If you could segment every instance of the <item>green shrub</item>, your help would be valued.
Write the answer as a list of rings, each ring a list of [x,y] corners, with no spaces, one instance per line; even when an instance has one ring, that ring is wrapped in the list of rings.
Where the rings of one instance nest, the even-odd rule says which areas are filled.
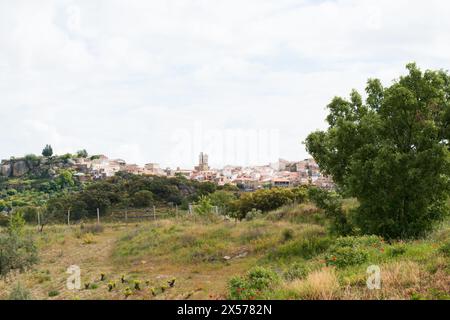
[[[308,275],[309,271],[305,264],[296,262],[289,266],[285,272],[283,273],[283,277],[288,281],[292,281],[298,279],[303,279]]]
[[[363,249],[348,247],[335,247],[327,252],[325,258],[327,265],[331,266],[335,266],[339,268],[344,268],[349,266],[358,265],[362,264],[368,260],[368,253]]]
[[[3,227],[7,227],[9,223],[9,217],[0,213],[0,226]]]
[[[59,295],[61,293],[57,290],[51,290],[48,294],[49,297],[55,297]]]
[[[349,236],[347,237],[341,237],[337,239],[336,240],[334,244],[335,247],[359,247],[363,246],[367,247],[372,246],[376,246],[381,244],[383,240],[381,237],[375,236],[365,236],[359,237]]]
[[[282,234],[282,238],[283,242],[286,242],[292,240],[294,237],[294,231],[291,229],[287,229],[283,230]]]
[[[245,218],[246,221],[250,221],[262,216],[262,212],[261,210],[253,209],[252,210],[246,213]]]
[[[243,277],[235,277],[229,280],[229,298],[233,300],[249,300],[260,299],[264,297],[264,291],[269,289],[280,280],[278,276],[275,272],[269,270],[262,267],[256,267],[251,270]]]
[[[348,266],[356,265],[360,265],[368,260],[368,253],[365,247],[372,247],[381,244],[382,239],[376,236],[365,236],[363,237],[343,237],[336,239],[335,243],[329,249],[326,254],[325,258],[327,265],[335,266],[339,268],[344,268]]]
[[[446,243],[440,247],[439,251],[445,255],[446,256],[450,257],[450,242],[448,242]]]
[[[11,300],[32,300],[32,296],[30,292],[27,288],[23,287],[19,281],[13,288],[10,293],[8,299]]]
[[[395,257],[400,256],[406,253],[406,246],[403,244],[397,244],[392,246],[387,249],[387,255],[390,257]]]
[[[300,257],[306,259],[310,259],[327,250],[331,242],[329,238],[323,237],[314,236],[303,239],[288,242],[280,246],[273,251],[269,254],[269,258],[281,258]]]
[[[8,233],[6,234],[0,235],[0,276],[5,276],[12,270],[16,270],[23,271],[37,262],[37,250],[31,238],[27,238],[22,235],[22,231],[20,225],[21,223],[18,224],[10,223]]]

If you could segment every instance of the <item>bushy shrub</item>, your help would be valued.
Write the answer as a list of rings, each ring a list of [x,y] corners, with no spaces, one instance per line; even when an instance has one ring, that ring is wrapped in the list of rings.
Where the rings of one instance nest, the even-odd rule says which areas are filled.
[[[331,243],[330,239],[326,237],[314,236],[308,236],[308,237],[293,241],[288,242],[285,244],[278,246],[274,251],[269,254],[269,258],[276,259],[285,259],[295,257],[299,257],[305,259],[310,259],[322,253],[327,250]]]
[[[335,247],[350,247],[371,246],[376,246],[382,243],[383,239],[381,237],[375,236],[365,236],[357,237],[353,236],[350,236],[346,237],[341,237],[337,239],[336,240],[334,244]]]
[[[132,196],[132,202],[133,206],[139,208],[148,207],[153,204],[154,199],[153,194],[151,191],[146,190],[142,190],[137,192]]]
[[[446,243],[440,247],[439,251],[445,255],[446,256],[450,257],[450,241]]]
[[[250,221],[262,216],[262,212],[261,210],[253,209],[252,210],[246,213],[245,218],[246,221]]]
[[[331,266],[335,266],[339,268],[344,268],[349,266],[358,265],[362,264],[368,260],[368,253],[363,249],[347,247],[337,247],[329,250],[326,256],[326,261],[327,265]]]
[[[387,249],[387,255],[391,257],[395,257],[403,255],[406,251],[406,246],[403,244],[397,244],[392,246]]]
[[[355,233],[354,227],[346,213],[343,209],[342,204],[342,198],[335,192],[330,192],[322,189],[316,188],[310,188],[308,191],[308,196],[311,201],[319,208],[323,210],[332,223],[330,227],[330,232],[337,235],[346,236],[351,235]]]
[[[12,270],[16,270],[23,271],[32,265],[37,262],[37,250],[31,238],[25,237],[23,229],[25,224],[25,221],[20,213],[16,213],[11,218],[8,225],[8,231],[4,234],[0,234],[0,276],[4,277]]]
[[[16,270],[23,271],[37,262],[37,250],[32,240],[28,238],[23,238],[16,234],[11,234],[6,236],[4,235],[0,235],[0,276],[5,276],[12,270]]]
[[[294,230],[290,229],[284,229],[282,233],[282,238],[283,242],[286,242],[292,240],[294,237]]]
[[[8,216],[1,213],[0,214],[0,226],[3,227],[7,227],[9,223],[9,219],[10,220]]]
[[[381,242],[381,238],[374,236],[366,236],[364,237],[344,237],[338,238],[332,246],[327,251],[325,258],[327,265],[334,266],[340,268],[344,268],[348,266],[359,265],[368,261],[368,253],[365,247],[371,247],[379,245]]]
[[[275,284],[279,281],[278,275],[274,272],[268,269],[261,267],[255,267],[248,272],[244,277],[235,277],[229,280],[229,298],[233,300],[251,300],[260,299],[264,297],[264,291],[269,289]]]
[[[50,292],[49,290],[48,296],[51,297],[55,297],[59,295],[61,293],[57,290],[51,290]]]
[[[305,264],[297,262],[296,262],[292,264],[284,271],[283,276],[287,281],[291,281],[299,279],[303,279],[308,275],[309,271]]]
[[[271,189],[264,189],[260,190],[250,193],[246,193],[242,195],[240,199],[236,203],[236,209],[244,215],[249,212],[253,209],[261,210],[262,212],[266,212],[274,210],[294,201],[295,197],[294,193],[291,189],[277,188]]]
[[[30,292],[27,288],[23,287],[19,281],[13,288],[10,293],[8,299],[9,300],[32,300],[32,296]]]

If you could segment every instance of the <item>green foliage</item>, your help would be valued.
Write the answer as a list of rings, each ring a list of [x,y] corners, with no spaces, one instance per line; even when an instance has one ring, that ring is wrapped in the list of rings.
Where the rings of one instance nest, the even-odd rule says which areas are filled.
[[[397,244],[392,246],[387,249],[387,255],[393,258],[396,257],[400,256],[406,253],[406,246],[403,244]]]
[[[331,241],[329,238],[317,235],[308,236],[295,240],[287,242],[279,246],[275,249],[269,254],[269,259],[284,259],[297,258],[310,259],[322,253],[327,250],[331,243]]]
[[[4,235],[0,234],[0,277],[4,277],[12,270],[23,271],[37,262],[37,251],[35,246],[32,240],[28,238],[24,238],[18,235],[19,234],[12,234]]]
[[[38,208],[33,206],[25,206],[27,207],[22,207],[17,209],[16,212],[19,212],[22,216],[24,220],[28,223],[36,223],[37,221]]]
[[[335,266],[339,268],[344,268],[349,266],[358,265],[362,264],[368,260],[368,254],[366,250],[358,248],[344,247],[332,247],[327,253],[325,258],[327,265],[331,266]]]
[[[303,263],[296,262],[292,264],[284,271],[283,276],[285,280],[289,281],[293,281],[297,279],[303,279],[308,275],[309,271],[308,267]]]
[[[199,201],[196,204],[194,208],[195,208],[195,213],[202,216],[206,216],[211,214],[213,209],[213,206],[210,199],[209,198],[205,196],[201,196]]]
[[[422,236],[432,228],[434,224],[448,214],[446,200],[449,188],[449,152],[450,130],[448,124],[450,119],[450,77],[445,71],[429,71],[423,72],[414,64],[409,64],[407,68],[409,72],[407,76],[402,76],[389,87],[384,88],[379,80],[369,80],[366,88],[367,96],[365,103],[357,91],[352,92],[349,100],[337,97],[328,105],[329,113],[327,120],[330,126],[327,131],[311,133],[306,140],[307,149],[313,156],[325,174],[330,175],[339,188],[348,195],[357,198],[360,205],[355,211],[355,223],[365,234],[377,234],[389,238],[414,238]]]
[[[51,146],[52,145],[46,145],[42,152],[42,155],[45,157],[51,157],[53,154],[53,150]]]
[[[8,299],[9,300],[17,300],[21,301],[28,300],[32,300],[32,296],[30,292],[27,288],[22,286],[20,282],[18,282],[13,288],[10,293]]]
[[[246,214],[254,209],[264,212],[268,212],[276,209],[295,201],[299,202],[304,201],[305,197],[304,190],[301,189],[274,188],[270,189],[263,189],[250,193],[244,193],[238,200],[233,203],[234,211],[238,211],[241,215],[241,219],[245,217]]]
[[[235,277],[229,280],[229,298],[233,300],[251,300],[260,299],[264,297],[264,291],[269,289],[279,281],[279,277],[276,273],[268,269],[261,267],[255,267],[248,272],[244,277]]]
[[[24,229],[26,222],[21,212],[15,212],[10,216],[10,221],[8,227],[8,233],[11,235],[23,236],[24,230]]]
[[[87,158],[88,156],[88,152],[84,149],[82,150],[77,151],[77,157],[80,158]]]
[[[61,293],[57,290],[51,290],[50,292],[49,290],[48,296],[51,297],[55,297],[59,295]]]
[[[140,208],[152,206],[154,200],[153,193],[150,191],[146,190],[142,190],[137,192],[132,196],[131,201],[134,207]]]
[[[250,221],[262,216],[262,212],[261,210],[253,209],[252,210],[246,213],[245,218],[246,221]]]
[[[40,158],[37,156],[33,154],[29,154],[25,156],[25,159],[29,167],[31,166],[35,166],[39,164],[40,162]]]
[[[282,233],[282,238],[283,242],[286,242],[292,240],[294,237],[294,231],[291,229],[284,229]]]
[[[439,251],[445,255],[445,256],[450,257],[450,241],[447,242],[440,247]]]
[[[75,184],[72,171],[68,170],[60,170],[58,175],[55,181],[62,189],[67,188],[73,187]]]
[[[212,205],[218,207],[220,212],[225,215],[229,213],[230,210],[232,210],[232,204],[236,199],[236,197],[234,193],[228,191],[220,190],[213,193],[212,193],[208,196],[210,200]]]
[[[10,220],[8,216],[0,213],[0,226],[3,227],[7,227],[9,223],[9,219]]]
[[[352,224],[344,211],[342,205],[342,198],[335,192],[331,192],[321,189],[313,187],[308,190],[308,197],[316,206],[324,211],[327,217],[331,219],[332,223],[330,229],[331,233],[340,235],[344,236],[346,235],[350,235],[354,233],[354,228]]]
[[[363,264],[363,263],[367,262],[369,256],[366,247],[373,247],[378,245],[381,243],[382,239],[376,236],[367,236],[363,237],[342,237],[337,239],[334,243],[327,251],[325,256],[325,260],[328,265],[335,266],[339,268],[344,268],[350,266]]]

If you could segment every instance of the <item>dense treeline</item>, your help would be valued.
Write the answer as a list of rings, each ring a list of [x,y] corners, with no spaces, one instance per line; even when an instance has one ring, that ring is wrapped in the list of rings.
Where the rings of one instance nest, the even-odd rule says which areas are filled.
[[[102,214],[109,213],[112,209],[129,208],[141,208],[153,206],[176,205],[187,208],[188,204],[196,201],[202,196],[208,195],[216,191],[217,185],[208,182],[202,183],[195,181],[189,180],[183,177],[175,177],[171,178],[152,176],[143,176],[124,173],[118,173],[116,176],[86,185],[83,189],[77,192],[67,193],[49,199],[46,206],[46,212],[48,216],[55,218],[62,216],[70,209],[71,215],[74,219],[78,219],[95,215],[98,208]]]

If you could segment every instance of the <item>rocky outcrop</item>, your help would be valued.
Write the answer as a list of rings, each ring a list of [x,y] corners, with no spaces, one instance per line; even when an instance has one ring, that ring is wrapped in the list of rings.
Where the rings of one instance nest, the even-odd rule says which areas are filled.
[[[0,168],[0,176],[10,177],[12,172],[12,169],[10,164],[5,162],[6,161],[2,161]]]
[[[19,159],[15,160],[3,160],[1,164],[1,168],[0,172],[2,176],[11,177],[20,177],[26,174],[30,171],[29,165],[25,159]]]
[[[28,173],[30,170],[26,161],[24,160],[20,160],[18,161],[14,161],[12,164],[12,176],[15,177],[20,177]]]
[[[60,168],[68,166],[68,165],[58,160],[54,161],[54,162],[47,159],[34,158],[30,159],[26,158],[21,158],[19,159],[2,160],[0,167],[0,175],[6,177],[22,177],[28,175],[36,177],[41,177],[48,176],[52,174],[56,174],[56,171]]]

